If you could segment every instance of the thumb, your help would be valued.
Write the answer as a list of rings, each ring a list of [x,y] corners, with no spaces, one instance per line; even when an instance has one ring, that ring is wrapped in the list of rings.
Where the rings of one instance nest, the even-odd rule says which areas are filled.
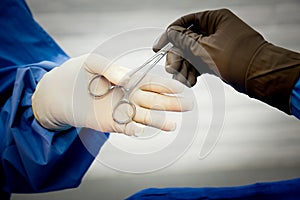
[[[93,74],[97,74],[102,75],[112,83],[118,85],[123,85],[129,80],[128,73],[130,70],[124,67],[115,64],[103,56],[102,56],[98,54],[91,53],[93,54],[87,54],[85,57],[84,65],[85,63],[86,70]]]
[[[159,37],[154,41],[153,46],[152,48],[154,52],[158,52],[161,49],[169,42],[168,38],[167,33],[165,30],[160,36],[161,37]]]

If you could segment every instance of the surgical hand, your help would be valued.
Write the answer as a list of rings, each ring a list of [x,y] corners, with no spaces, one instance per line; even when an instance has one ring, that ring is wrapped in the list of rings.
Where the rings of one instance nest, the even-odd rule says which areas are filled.
[[[169,26],[166,33],[168,35],[163,37],[153,47],[156,51],[166,42],[166,38],[178,48],[167,55],[166,69],[168,72],[177,74],[180,81],[191,86],[196,83],[196,76],[209,71],[220,76],[228,82],[234,84],[241,82],[245,74],[244,70],[249,64],[251,59],[255,52],[265,41],[262,36],[246,24],[230,11],[225,9],[220,10],[200,12],[181,17]],[[186,27],[193,24],[192,30],[186,30]]]
[[[127,78],[128,69],[118,66],[109,64],[109,61],[97,54],[86,55],[71,59],[61,66],[54,69],[44,75],[37,87],[32,99],[32,105],[36,119],[46,128],[54,130],[61,130],[69,128],[72,126],[90,128],[104,132],[115,132],[124,133],[128,135],[134,135],[143,131],[142,125],[150,126],[167,131],[171,131],[175,129],[175,123],[165,117],[163,111],[174,111],[181,112],[191,109],[192,102],[182,97],[176,97],[176,94],[182,92],[183,88],[180,84],[173,80],[170,80],[155,76],[148,76],[136,87],[135,91],[131,94],[130,99],[136,106],[136,114],[132,122],[122,125],[116,123],[112,118],[112,113],[115,106],[122,97],[123,93],[119,87],[115,87],[110,93],[102,98],[96,98],[90,95],[87,90],[89,81],[97,74],[102,75],[114,84],[121,85],[125,83]],[[104,83],[99,82],[97,86],[101,89],[101,87],[107,87]],[[160,110],[163,112],[151,112],[151,110]]]
[[[221,77],[224,81],[232,86],[237,90],[277,108],[289,114],[290,112],[289,104],[291,91],[296,81],[299,77],[300,54],[274,45],[265,41],[263,37],[257,32],[230,11],[226,9],[219,9],[221,10],[208,11],[196,13],[184,16],[177,20],[169,26],[166,32],[157,42],[152,49],[156,51],[169,41],[176,47],[168,53],[166,61],[166,70],[174,74],[176,79],[189,86],[193,86],[196,82],[196,77],[203,73],[212,73]],[[190,31],[185,28],[192,24],[194,25]]]

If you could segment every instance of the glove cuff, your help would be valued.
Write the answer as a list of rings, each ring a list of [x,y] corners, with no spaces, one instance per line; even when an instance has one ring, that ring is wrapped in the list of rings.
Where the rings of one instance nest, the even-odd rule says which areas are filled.
[[[293,88],[296,82],[299,78],[300,72],[300,54],[280,47],[278,47],[269,43],[265,43],[256,53],[251,62],[248,68],[245,79],[245,91],[249,96],[260,100],[288,114],[291,114],[290,107],[290,96]]]
[[[35,91],[32,96],[31,101],[32,99],[32,110],[35,118],[41,126],[42,126],[47,129],[54,131],[58,131],[65,130],[71,128],[71,126],[67,124],[64,124],[59,122],[62,117],[60,113],[55,113],[55,111],[52,111],[50,106],[48,105],[57,105],[57,103],[54,103],[52,98],[49,97],[49,93],[51,93],[51,90],[49,86],[51,84],[48,80],[48,75],[54,71],[56,69],[54,69],[49,72],[43,76],[39,83],[37,85]]]

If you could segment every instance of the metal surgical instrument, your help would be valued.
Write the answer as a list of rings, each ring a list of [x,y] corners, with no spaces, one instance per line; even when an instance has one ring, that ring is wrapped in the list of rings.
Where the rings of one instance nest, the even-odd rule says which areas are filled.
[[[128,77],[129,79],[127,83],[123,86],[116,85],[112,85],[109,80],[108,80],[103,76],[98,74],[94,76],[91,80],[88,85],[88,91],[91,96],[100,98],[108,94],[112,90],[117,87],[123,91],[123,96],[115,106],[113,110],[112,117],[115,122],[119,124],[126,124],[132,121],[135,116],[136,112],[136,108],[134,104],[130,101],[129,97],[132,92],[136,87],[144,78],[151,69],[169,52],[173,45],[169,42],[160,50],[147,60],[142,65],[130,72]],[[92,83],[97,79],[102,79],[106,81],[108,85],[107,89],[103,92],[96,93],[91,89]],[[122,112],[122,108],[127,108],[127,112]]]

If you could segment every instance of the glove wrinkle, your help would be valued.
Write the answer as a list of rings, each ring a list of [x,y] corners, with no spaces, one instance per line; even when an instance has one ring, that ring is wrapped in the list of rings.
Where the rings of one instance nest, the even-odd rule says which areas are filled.
[[[278,47],[269,43],[265,43],[260,49],[252,62],[250,67],[246,76],[245,83],[246,92],[249,96],[254,97],[271,105],[287,113],[287,114],[291,114],[290,107],[290,96],[292,89],[299,77],[300,73],[300,54]]]
[[[195,84],[196,77],[192,78],[193,74],[189,72],[194,68],[199,72],[196,76],[205,73],[215,74],[238,91],[246,94],[290,114],[290,95],[295,84],[299,78],[300,70],[300,54],[292,51],[277,47],[267,42],[260,33],[255,30],[228,9],[219,9],[189,14],[178,19],[168,26],[167,30],[159,41],[163,44],[168,40],[181,52],[177,55],[167,57],[168,71],[176,75],[175,78],[190,87]],[[185,65],[185,71],[179,65],[178,60],[182,60],[181,65]],[[158,47],[162,46],[160,43],[153,46]],[[186,28],[193,24],[191,29]]]

